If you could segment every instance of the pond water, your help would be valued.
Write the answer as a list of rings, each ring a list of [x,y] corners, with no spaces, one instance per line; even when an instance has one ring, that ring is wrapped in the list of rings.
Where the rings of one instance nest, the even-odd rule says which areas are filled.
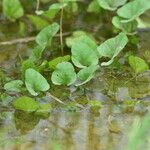
[[[62,106],[52,99],[48,94],[39,96],[36,100],[43,100],[43,102],[51,102],[53,108],[51,112],[43,116],[32,113],[27,113],[15,110],[11,105],[11,100],[19,96],[12,93],[9,95],[3,93],[4,91],[1,83],[0,88],[1,97],[0,104],[0,150],[79,150],[126,150],[126,148],[128,141],[129,132],[136,117],[138,117],[142,119],[149,110],[150,112],[150,72],[148,71],[134,78],[131,70],[128,65],[126,65],[118,71],[115,71],[107,68],[100,68],[93,80],[81,88],[77,88],[71,87],[67,88],[62,86],[57,86],[51,85],[51,93],[66,103],[76,101],[84,108],[74,107],[71,103],[66,106]],[[105,20],[105,17],[100,17],[96,15],[78,12],[82,15],[76,15],[79,17],[73,17],[71,21],[64,21],[64,32],[67,32],[69,26],[70,31],[77,29],[83,29],[93,33],[99,43],[113,35],[112,30],[110,33],[110,23]],[[1,72],[3,71],[11,78],[17,79],[19,75],[19,69],[18,71],[19,63],[21,58],[26,59],[34,46],[34,41],[32,42],[15,44],[13,45],[0,45],[0,64]],[[20,36],[16,33],[18,30],[18,23],[11,23],[5,22],[2,18],[0,26],[0,42],[17,38]],[[132,45],[127,48],[131,48],[143,57],[141,51],[144,51],[148,49],[150,44],[150,30],[143,31],[139,30],[138,34],[139,46]],[[56,38],[52,46],[51,50],[44,56],[51,59],[59,55],[59,47],[54,47],[54,45],[59,44],[59,39]],[[96,100],[101,102],[101,106],[92,108],[87,105],[87,100]],[[36,36],[35,32],[32,27],[26,34],[28,36]],[[70,51],[66,48],[67,55]],[[91,22],[91,15],[93,20]]]

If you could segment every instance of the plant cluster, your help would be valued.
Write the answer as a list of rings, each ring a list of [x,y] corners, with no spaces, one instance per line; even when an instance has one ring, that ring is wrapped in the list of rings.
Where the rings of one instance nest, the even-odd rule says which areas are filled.
[[[77,31],[73,32],[72,36],[65,38],[66,44],[71,50],[71,54],[63,56],[58,57],[52,60],[43,60],[42,55],[45,49],[50,46],[53,38],[57,33],[60,29],[60,35],[62,39],[62,24],[59,25],[58,23],[54,22],[49,25],[48,21],[42,17],[47,18],[52,21],[60,11],[61,16],[63,15],[63,11],[72,11],[72,12],[77,10],[77,0],[60,0],[60,1],[51,5],[47,11],[36,9],[36,15],[28,15],[28,17],[38,30],[41,30],[36,37],[36,46],[33,50],[30,56],[27,60],[21,62],[21,74],[22,80],[13,80],[9,82],[4,85],[4,89],[7,91],[11,91],[20,92],[24,85],[31,95],[36,96],[43,92],[47,91],[51,88],[49,82],[43,75],[44,70],[48,70],[52,83],[56,85],[68,85],[80,86],[91,80],[94,76],[96,71],[101,67],[105,67],[110,66],[113,64],[117,57],[127,44],[129,40],[128,36],[135,34],[137,27],[141,21],[139,16],[150,8],[150,0],[135,0],[131,1],[123,0],[93,0],[88,7],[87,11],[91,12],[100,13],[102,9],[110,11],[114,11],[116,15],[112,19],[112,23],[120,32],[116,36],[109,39],[100,44],[90,35],[83,31]],[[11,21],[18,19],[24,15],[24,10],[19,0],[3,0],[3,13],[5,17]],[[132,55],[128,55],[128,62],[131,67],[135,72],[136,74],[144,72],[149,69],[149,65],[142,58]],[[14,105],[17,108],[23,107],[18,103],[22,102],[17,100]],[[27,103],[32,99],[23,98]],[[37,108],[37,104],[33,101],[34,107]],[[61,47],[63,51],[63,44],[61,38]]]

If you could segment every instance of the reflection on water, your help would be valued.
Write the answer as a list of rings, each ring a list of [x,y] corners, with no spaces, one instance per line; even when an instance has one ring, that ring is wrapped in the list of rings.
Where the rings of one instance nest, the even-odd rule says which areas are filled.
[[[0,113],[0,150],[31,150],[29,149],[36,150],[75,150],[79,149],[86,150],[125,150],[127,141],[128,132],[136,116],[142,117],[143,113],[140,114],[140,109],[136,113],[136,106],[141,107],[139,103],[135,106],[133,111],[127,113],[123,112],[124,106],[119,104],[106,104],[108,105],[103,105],[101,109],[96,112],[100,113],[91,113],[88,109],[77,112],[69,112],[61,110],[53,110],[50,115],[46,118],[41,118],[33,114],[29,114],[22,112],[14,112],[4,111]],[[149,109],[148,105],[147,107],[144,107],[145,111]]]

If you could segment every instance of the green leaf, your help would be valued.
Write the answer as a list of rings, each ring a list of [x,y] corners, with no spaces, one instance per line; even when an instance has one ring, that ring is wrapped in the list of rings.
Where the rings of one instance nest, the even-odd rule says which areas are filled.
[[[33,69],[30,68],[26,70],[25,75],[25,82],[27,90],[32,94],[30,95],[36,96],[38,95],[40,91],[44,91],[43,92],[48,90],[50,87],[47,81],[40,73]]]
[[[77,30],[79,31],[74,31],[72,35],[72,36],[66,38],[66,45],[71,48],[75,43],[80,42],[84,42],[88,44],[90,46],[94,48],[92,49],[96,49],[97,45],[93,36],[81,30]]]
[[[121,33],[120,34],[113,38],[109,39],[100,45],[97,49],[99,53],[100,57],[107,57],[111,59],[111,60],[107,62],[103,62],[101,65],[103,66],[107,66],[113,63],[114,59],[120,52],[125,46],[127,44],[128,40],[127,36],[125,35],[127,34]]]
[[[5,84],[4,87],[5,90],[8,91],[21,92],[21,90],[23,83],[21,80],[15,80],[11,81]]]
[[[24,15],[24,11],[22,6],[19,0],[3,0],[2,7],[3,5],[3,12],[4,14],[9,20],[14,21],[19,18],[23,16]]]
[[[69,61],[71,59],[70,56],[71,55],[65,55],[67,56],[59,57],[58,57],[54,59],[49,62],[49,67],[51,70],[55,70],[57,65],[60,63]]]
[[[134,56],[129,56],[129,60],[128,61],[133,70],[137,73],[142,73],[146,71],[146,70],[150,70],[149,69],[148,63],[147,65],[146,62],[142,59],[140,57]]]
[[[68,62],[61,62],[63,63],[59,63],[56,67],[56,70],[52,73],[52,77],[51,78],[52,82],[56,85],[66,85],[68,86],[74,83],[76,79],[76,74],[74,70],[74,68],[72,64]]]
[[[32,60],[30,59],[28,59],[24,61],[21,63],[21,70],[20,68],[21,72],[22,79],[26,78],[25,77],[25,71],[30,68],[31,68],[35,69],[36,67]]]
[[[37,60],[41,59],[43,51],[44,51],[45,47],[39,46],[39,45],[35,47],[32,52],[30,56],[30,59],[33,61],[39,61]]]
[[[97,0],[100,6],[105,9],[112,11],[116,10],[118,7],[125,4],[127,0]]]
[[[89,106],[92,107],[101,107],[102,104],[101,101],[95,100],[89,100],[88,103]]]
[[[87,11],[88,12],[100,13],[101,11],[101,7],[99,5],[97,0],[93,0],[89,5]]]
[[[83,68],[93,65],[97,65],[98,63],[98,58],[97,53],[98,53],[96,49],[97,47],[96,43],[92,39],[87,36],[82,36],[82,38],[72,45],[71,51],[72,55],[72,57],[71,58],[75,66],[77,66],[79,68]]]
[[[36,114],[41,115],[42,114],[46,114],[50,112],[51,109],[52,111],[52,107],[51,104],[47,103],[41,105],[39,105],[41,106],[37,109]]]
[[[59,25],[56,23],[54,23],[46,27],[42,30],[40,32],[37,36],[36,39],[37,44],[42,47],[46,47],[51,40],[53,36],[57,33],[59,29]]]
[[[127,22],[131,21],[135,19],[145,12],[146,10],[150,9],[150,0],[134,0],[130,2],[118,9],[117,14],[121,17],[125,19],[125,20],[121,22]]]
[[[14,101],[13,106],[16,108],[14,109],[25,111],[31,112],[36,111],[39,107],[39,106],[38,102],[37,102],[31,98],[29,97],[23,96],[19,98]]]
[[[84,68],[83,69],[79,71],[77,75],[79,79],[79,83],[76,84],[76,86],[79,86],[84,84],[91,80],[94,76],[95,73],[98,68],[98,66],[92,66]]]
[[[121,22],[122,20],[123,19],[117,16],[115,16],[114,18],[113,16],[112,22],[115,27],[123,31],[124,33],[129,34],[134,34],[138,24],[136,20],[131,21],[126,23]]]
[[[36,28],[37,30],[41,30],[47,26],[49,25],[48,21],[47,21],[44,19],[38,16],[34,15],[27,15],[27,16],[31,22]]]
[[[66,6],[65,2],[63,5],[59,3],[55,3],[53,4],[49,7],[49,10],[45,11],[42,15],[49,18],[51,20],[55,17],[60,10]]]

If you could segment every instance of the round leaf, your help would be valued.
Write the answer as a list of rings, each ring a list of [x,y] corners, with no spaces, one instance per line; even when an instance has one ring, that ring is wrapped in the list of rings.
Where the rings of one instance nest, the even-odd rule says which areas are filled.
[[[52,82],[56,85],[68,85],[68,86],[74,83],[76,79],[76,74],[74,70],[74,68],[72,64],[68,62],[61,62],[63,63],[59,63],[56,67],[56,70],[52,73],[52,77],[51,78]]]
[[[38,95],[40,91],[47,91],[50,87],[47,81],[40,73],[35,70],[30,68],[31,69],[27,69],[25,73],[25,82],[27,90],[33,95],[36,96]]]
[[[31,112],[36,111],[39,107],[39,106],[38,102],[37,102],[31,98],[29,97],[23,96],[19,98],[14,101],[13,105],[15,108],[16,109],[24,111],[28,111]]]

